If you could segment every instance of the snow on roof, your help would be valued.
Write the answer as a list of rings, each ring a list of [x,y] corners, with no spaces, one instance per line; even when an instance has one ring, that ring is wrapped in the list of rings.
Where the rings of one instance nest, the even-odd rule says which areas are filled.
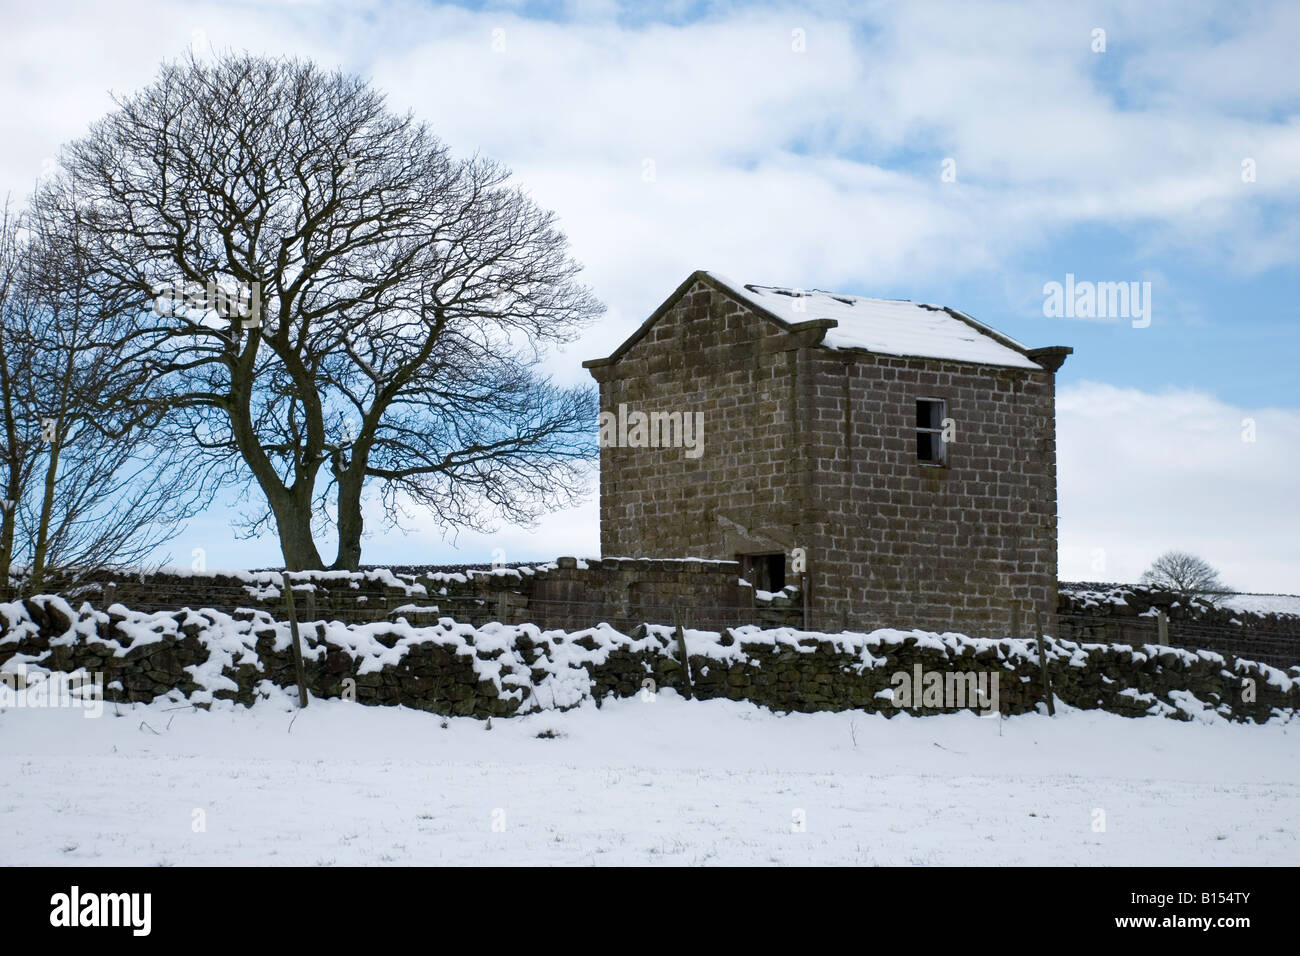
[[[1025,346],[961,313],[938,306],[908,301],[844,295],[817,290],[796,290],[739,283],[715,273],[708,274],[741,298],[791,323],[823,319],[836,320],[837,326],[827,331],[822,344],[834,348],[863,348],[875,353],[945,359],[991,365],[1032,369],[1043,368],[1023,353]]]

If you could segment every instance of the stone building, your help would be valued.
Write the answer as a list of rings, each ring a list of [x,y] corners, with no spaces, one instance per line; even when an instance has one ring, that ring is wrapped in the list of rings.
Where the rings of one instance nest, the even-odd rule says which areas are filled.
[[[899,626],[1002,636],[1017,621],[1027,630],[1039,611],[1053,624],[1057,578],[1056,460],[1054,422],[1055,373],[1072,350],[1063,346],[1031,349],[953,309],[916,303],[744,285],[701,270],[689,276],[613,355],[584,363],[599,383],[602,413],[600,499],[601,547],[604,557],[740,559],[746,579],[765,591],[801,583],[808,626],[819,629]]]

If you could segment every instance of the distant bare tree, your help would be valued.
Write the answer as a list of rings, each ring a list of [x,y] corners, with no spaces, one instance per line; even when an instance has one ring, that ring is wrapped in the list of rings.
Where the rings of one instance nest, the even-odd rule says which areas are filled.
[[[1221,595],[1229,590],[1220,579],[1217,570],[1204,560],[1187,552],[1171,550],[1159,556],[1141,576],[1141,583],[1150,586],[1188,597],[1197,597],[1214,603]]]
[[[592,388],[559,388],[535,371],[545,347],[570,340],[603,309],[583,285],[553,216],[508,182],[508,172],[485,158],[456,159],[425,127],[387,110],[381,96],[359,79],[296,60],[227,55],[208,65],[193,58],[164,66],[154,84],[125,99],[62,156],[65,173],[44,189],[43,205],[84,229],[98,297],[127,376],[141,382],[133,404],[141,416],[160,414],[169,438],[203,459],[221,480],[261,494],[248,532],[274,526],[288,568],[322,567],[317,535],[337,533],[336,568],[355,568],[361,559],[364,491],[372,485],[394,524],[407,515],[403,506],[425,508],[445,527],[482,527],[494,516],[525,522],[574,499],[595,456],[596,399]],[[248,315],[218,308],[225,291],[243,296]]]

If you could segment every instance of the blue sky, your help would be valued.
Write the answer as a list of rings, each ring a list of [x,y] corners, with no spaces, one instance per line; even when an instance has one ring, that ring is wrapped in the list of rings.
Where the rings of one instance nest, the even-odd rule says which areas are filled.
[[[1294,383],[1300,348],[1300,71],[1287,69],[1300,28],[1300,5],[1185,3],[632,4],[582,3],[265,2],[168,4],[157,0],[70,3],[6,10],[0,46],[0,187],[22,196],[64,143],[111,106],[107,93],[146,84],[163,58],[212,47],[299,54],[368,75],[398,109],[411,110],[461,153],[477,150],[506,162],[540,202],[555,209],[609,314],[547,366],[560,381],[586,381],[580,360],[609,353],[693,268],[709,268],[745,281],[939,302],[961,309],[1033,346],[1067,344],[1076,349],[1058,377],[1062,576],[1131,580],[1166,546],[1202,552],[1242,589],[1300,592],[1296,496],[1300,416]],[[430,517],[407,534],[379,532],[367,542],[366,560],[485,560],[496,549],[520,560],[599,551],[594,496],[584,507],[545,519],[539,527],[461,536],[453,549]],[[1077,280],[1152,283],[1152,324],[1044,317],[1043,283]],[[275,541],[236,542],[224,507],[195,522],[168,547],[180,564],[201,546],[210,566],[247,566],[277,561]],[[1244,418],[1257,422],[1256,442],[1240,441]]]

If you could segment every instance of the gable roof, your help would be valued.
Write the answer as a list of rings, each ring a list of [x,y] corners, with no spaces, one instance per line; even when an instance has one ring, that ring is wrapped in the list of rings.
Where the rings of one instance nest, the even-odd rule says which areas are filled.
[[[1054,371],[1070,350],[1059,348],[1034,350],[955,309],[904,300],[878,299],[813,290],[799,290],[739,283],[715,273],[700,270],[692,274],[627,341],[606,359],[584,362],[586,368],[612,363],[628,351],[689,288],[700,280],[740,301],[788,331],[814,326],[826,329],[819,345],[834,349],[858,349],[880,354],[941,359],[1004,367]]]

